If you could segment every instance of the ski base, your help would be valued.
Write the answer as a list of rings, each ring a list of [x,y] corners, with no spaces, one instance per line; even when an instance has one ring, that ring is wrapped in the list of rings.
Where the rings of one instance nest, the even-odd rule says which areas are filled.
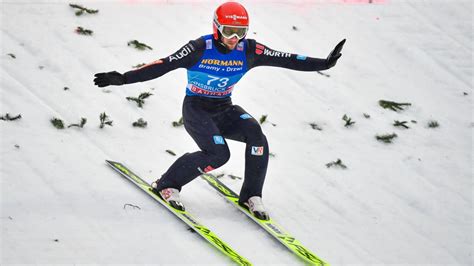
[[[243,207],[238,203],[239,199],[239,195],[233,191],[211,174],[204,173],[200,176],[215,189],[235,207],[244,213],[264,229],[286,247],[305,262],[311,265],[327,266],[330,265],[319,258],[305,247],[297,240],[280,227],[270,216],[270,220],[261,220],[255,217],[248,209]]]
[[[174,208],[165,201],[158,195],[154,193],[150,184],[142,179],[121,163],[112,161],[106,160],[107,164],[124,177],[130,181],[170,211],[181,220],[222,253],[239,265],[243,265],[245,266],[252,265],[247,259],[240,255],[210,230],[210,229],[203,225],[187,211],[182,211]]]

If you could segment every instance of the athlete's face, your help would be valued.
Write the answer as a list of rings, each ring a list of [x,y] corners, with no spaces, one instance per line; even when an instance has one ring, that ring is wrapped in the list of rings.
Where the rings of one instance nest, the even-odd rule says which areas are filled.
[[[239,39],[236,37],[235,37],[228,39],[222,36],[221,39],[222,43],[230,50],[234,50],[238,43]]]

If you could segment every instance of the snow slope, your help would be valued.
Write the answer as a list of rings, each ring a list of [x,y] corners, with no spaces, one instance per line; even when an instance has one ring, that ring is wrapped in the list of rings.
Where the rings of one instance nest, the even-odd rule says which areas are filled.
[[[389,265],[472,265],[473,236],[472,81],[472,2],[463,0],[401,1],[392,0],[377,4],[347,4],[355,1],[244,1],[251,15],[251,32],[249,36],[274,49],[324,58],[341,39],[348,38],[337,66],[323,75],[273,68],[257,68],[248,73],[235,90],[233,100],[257,118],[267,114],[269,122],[262,125],[275,157],[271,158],[264,193],[264,201],[273,218],[318,255],[333,265]],[[139,63],[151,62],[172,53],[191,39],[210,33],[212,13],[218,3],[213,1],[82,1],[77,3],[101,11],[95,15],[75,16],[67,1],[2,0],[0,8],[1,48],[0,114],[23,115],[18,121],[0,121],[1,230],[0,265],[151,264],[232,264],[229,260],[191,232],[166,210],[129,184],[105,165],[104,159],[123,161],[145,179],[151,181],[160,176],[176,158],[165,152],[168,148],[180,155],[198,148],[182,128],[174,128],[170,124],[180,118],[186,75],[182,69],[146,83],[99,89],[92,84],[93,73],[116,70],[124,73]],[[232,208],[201,180],[197,179],[183,189],[182,196],[188,210],[256,265],[300,264],[299,260],[242,214]],[[215,172],[244,176],[243,144],[231,142],[232,158],[228,164]],[[413,103],[406,110],[398,112],[382,109],[377,103],[381,99]],[[77,123],[82,116],[89,120],[84,128],[55,129],[49,121],[54,117],[62,118],[66,124]],[[126,100],[126,96],[137,96],[142,92],[153,92],[142,109]],[[127,46],[127,42],[135,39],[152,46],[154,51],[139,51]],[[377,142],[375,134],[397,133],[398,137],[392,145]],[[99,128],[99,115],[105,111],[113,121],[113,127]],[[340,158],[349,169],[326,168],[326,164]],[[224,177],[223,181],[238,192],[242,181]],[[93,30],[93,37],[75,34],[74,29],[79,26]],[[133,128],[131,124],[140,117],[149,122],[146,129]],[[347,129],[341,118],[345,113],[357,123]],[[408,121],[409,129],[394,128],[393,120]],[[439,121],[440,128],[427,128],[429,120]],[[317,123],[323,131],[312,130],[308,123]]]

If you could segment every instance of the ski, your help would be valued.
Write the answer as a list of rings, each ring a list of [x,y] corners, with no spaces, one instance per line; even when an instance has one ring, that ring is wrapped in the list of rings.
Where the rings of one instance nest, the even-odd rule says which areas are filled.
[[[204,173],[200,176],[215,189],[235,207],[244,213],[264,229],[282,244],[306,263],[312,265],[326,266],[330,265],[319,258],[305,247],[297,240],[283,229],[271,218],[267,221],[256,218],[247,208],[243,207],[238,203],[239,195],[234,192],[214,176],[210,174]]]
[[[153,192],[151,185],[142,179],[121,163],[107,160],[106,163],[116,171],[154,199],[169,210],[176,216],[211,244],[229,258],[239,265],[243,265],[245,266],[252,265],[247,259],[240,255],[235,251],[208,228],[199,222],[187,210],[183,211],[175,209],[160,197],[160,196]]]

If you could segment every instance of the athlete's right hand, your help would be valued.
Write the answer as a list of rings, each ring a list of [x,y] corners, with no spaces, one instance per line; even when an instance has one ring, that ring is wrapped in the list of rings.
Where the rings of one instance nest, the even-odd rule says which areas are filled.
[[[111,85],[121,85],[125,84],[125,76],[120,73],[113,71],[114,72],[100,73],[95,74],[95,78],[94,81],[95,85],[99,86],[100,87],[105,87]]]

